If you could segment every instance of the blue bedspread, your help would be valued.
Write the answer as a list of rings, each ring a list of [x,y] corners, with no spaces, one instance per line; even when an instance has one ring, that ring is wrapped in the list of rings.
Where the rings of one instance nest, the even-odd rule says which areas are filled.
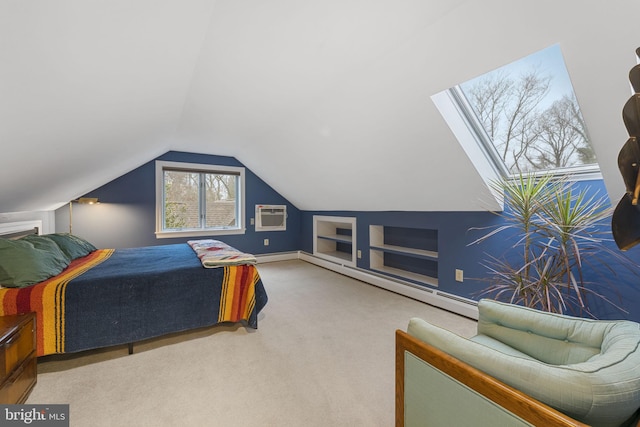
[[[167,334],[217,324],[220,304],[221,290],[225,269],[210,269],[204,268],[192,249],[186,244],[180,244],[116,250],[109,259],[74,279],[67,285],[65,299],[65,352],[75,352],[83,350],[130,343]],[[250,327],[257,328],[257,315],[267,302],[267,296],[262,281],[258,280],[255,285],[255,307],[247,322]]]

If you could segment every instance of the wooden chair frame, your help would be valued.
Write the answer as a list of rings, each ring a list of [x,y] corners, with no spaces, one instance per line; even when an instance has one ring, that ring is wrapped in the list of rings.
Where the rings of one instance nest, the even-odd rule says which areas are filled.
[[[447,375],[451,377],[510,412],[533,425],[549,427],[588,426],[540,402],[517,390],[426,343],[398,329],[396,335],[396,427],[404,427],[405,423],[404,417],[405,407],[404,397],[405,359],[405,352],[409,352]]]

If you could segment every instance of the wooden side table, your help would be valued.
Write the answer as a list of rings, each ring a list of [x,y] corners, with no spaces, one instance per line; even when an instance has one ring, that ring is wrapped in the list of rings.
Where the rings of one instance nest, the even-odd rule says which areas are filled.
[[[37,380],[36,333],[36,325],[35,312],[21,315],[9,316],[0,316],[0,404],[11,404],[24,403],[35,385]]]

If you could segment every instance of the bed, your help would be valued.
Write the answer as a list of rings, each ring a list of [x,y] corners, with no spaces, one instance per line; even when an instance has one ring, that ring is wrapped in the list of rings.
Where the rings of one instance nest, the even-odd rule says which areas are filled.
[[[203,259],[189,243],[174,244],[127,249],[95,249],[88,242],[65,233],[36,236],[31,232],[29,236],[13,235],[10,241],[3,236],[0,241],[0,315],[5,315],[35,312],[37,321],[37,356],[77,352],[97,348],[128,344],[131,353],[133,343],[167,334],[228,322],[241,323],[250,328],[258,328],[258,314],[266,305],[268,298],[254,262],[239,258],[226,258],[217,268],[205,268]],[[13,269],[5,248],[35,242],[54,240],[60,240],[58,246],[66,256],[69,249],[64,251],[67,240],[87,246],[78,253],[88,252],[69,260],[68,265],[58,274],[32,284],[22,279],[20,287],[7,287],[2,281],[3,267]]]

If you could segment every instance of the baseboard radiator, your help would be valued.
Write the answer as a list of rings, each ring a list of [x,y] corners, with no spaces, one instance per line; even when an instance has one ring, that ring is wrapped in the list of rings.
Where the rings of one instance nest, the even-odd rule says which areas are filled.
[[[365,269],[355,268],[336,263],[319,258],[305,252],[298,252],[298,259],[323,267],[364,282],[423,302],[472,319],[478,319],[477,301],[457,296],[452,294],[429,288],[420,286],[416,284],[385,276],[376,273]]]

